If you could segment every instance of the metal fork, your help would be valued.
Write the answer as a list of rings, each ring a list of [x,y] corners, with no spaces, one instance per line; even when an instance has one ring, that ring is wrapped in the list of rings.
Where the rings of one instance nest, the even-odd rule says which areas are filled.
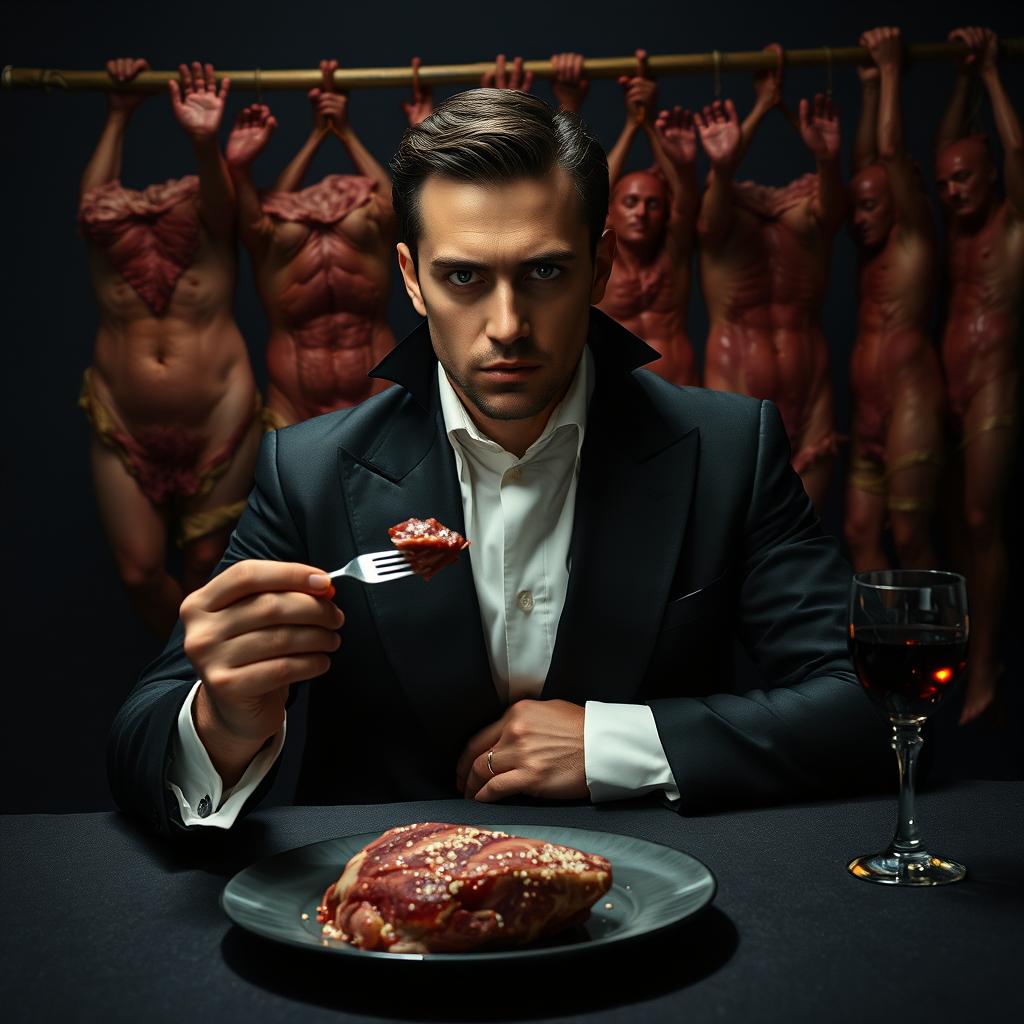
[[[331,579],[342,576],[352,577],[368,584],[373,584],[391,581],[411,575],[414,571],[409,565],[404,554],[398,550],[393,549],[359,555],[341,568],[326,575]]]

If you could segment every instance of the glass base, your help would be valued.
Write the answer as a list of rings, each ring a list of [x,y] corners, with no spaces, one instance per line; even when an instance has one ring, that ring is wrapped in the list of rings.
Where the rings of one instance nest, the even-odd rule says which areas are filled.
[[[967,871],[963,865],[934,856],[925,851],[916,851],[912,853],[900,853],[890,848],[884,852],[855,858],[848,866],[849,873],[864,880],[884,884],[915,886],[939,885],[959,881],[965,877]]]

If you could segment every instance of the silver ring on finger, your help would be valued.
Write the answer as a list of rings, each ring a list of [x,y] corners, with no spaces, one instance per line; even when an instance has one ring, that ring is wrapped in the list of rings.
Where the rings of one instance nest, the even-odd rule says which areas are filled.
[[[492,777],[497,774],[493,766],[493,755],[494,751],[493,748],[487,752],[487,757],[486,759],[487,767]]]

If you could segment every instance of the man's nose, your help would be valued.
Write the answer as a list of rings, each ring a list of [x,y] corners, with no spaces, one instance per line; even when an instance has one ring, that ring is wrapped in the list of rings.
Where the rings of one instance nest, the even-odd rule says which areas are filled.
[[[529,325],[525,315],[521,309],[515,290],[510,284],[499,284],[492,294],[486,330],[488,337],[498,344],[509,345],[529,334]]]

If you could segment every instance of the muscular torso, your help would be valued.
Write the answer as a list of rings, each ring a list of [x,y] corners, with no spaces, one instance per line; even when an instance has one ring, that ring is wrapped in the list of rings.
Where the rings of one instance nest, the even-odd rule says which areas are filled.
[[[855,431],[868,448],[877,450],[884,442],[885,422],[897,402],[909,415],[911,406],[922,416],[934,416],[943,403],[943,383],[938,358],[927,334],[935,293],[935,243],[933,237],[907,233],[895,225],[882,249],[863,258],[859,270],[858,332],[851,358],[851,383],[855,404]]]
[[[267,355],[270,388],[267,401],[276,412],[292,422],[358,403],[387,384],[367,378],[367,372],[395,343],[386,321],[386,313],[393,220],[390,204],[375,195],[333,223],[290,221],[274,218],[269,244],[254,259],[257,283],[271,326]]]
[[[976,391],[995,380],[1017,378],[1020,362],[1019,345],[1021,295],[1024,290],[1024,225],[1012,219],[1004,202],[978,232],[966,233],[952,223],[948,237],[950,294],[942,351],[948,384],[950,404],[955,414],[962,416]]]
[[[616,257],[604,296],[598,307],[658,351],[662,357],[646,367],[675,384],[694,385],[698,383],[692,347],[686,332],[686,318],[691,284],[690,253],[689,245],[683,252],[677,243],[667,241],[656,258],[646,266],[627,259]]]
[[[229,240],[216,240],[200,226],[198,247],[192,260],[177,279],[163,312],[158,316],[112,264],[107,249],[87,239],[89,266],[101,316],[94,356],[94,379],[104,403],[112,408],[130,434],[152,426],[172,425],[201,430],[213,436],[231,433],[253,405],[255,385],[246,347],[233,317],[232,302],[236,269],[234,246]]]
[[[701,247],[701,281],[710,321],[706,358],[705,383],[708,387],[769,399],[777,404],[793,443],[802,441],[810,403],[822,387],[828,387],[827,347],[818,322],[827,280],[831,241],[815,228],[796,229],[795,222],[799,210],[770,221],[738,207],[729,237],[717,248]]]

